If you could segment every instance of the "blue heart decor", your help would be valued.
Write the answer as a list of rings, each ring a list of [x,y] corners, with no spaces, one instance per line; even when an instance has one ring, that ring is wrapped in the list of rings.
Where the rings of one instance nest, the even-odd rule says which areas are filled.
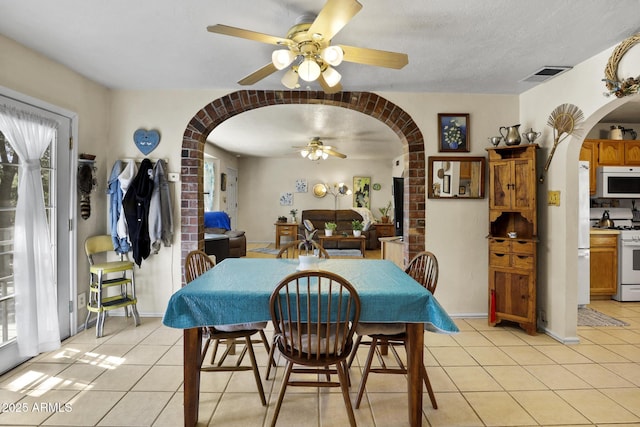
[[[143,154],[147,155],[151,152],[158,146],[160,139],[160,135],[158,131],[154,130],[148,131],[144,129],[139,129],[134,132],[133,138],[136,146]]]

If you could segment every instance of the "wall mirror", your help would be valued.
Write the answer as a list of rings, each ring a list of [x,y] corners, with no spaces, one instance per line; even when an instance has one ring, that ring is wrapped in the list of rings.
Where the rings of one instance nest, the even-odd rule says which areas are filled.
[[[430,156],[428,159],[428,198],[434,199],[473,199],[484,198],[485,176],[485,157],[437,156]]]

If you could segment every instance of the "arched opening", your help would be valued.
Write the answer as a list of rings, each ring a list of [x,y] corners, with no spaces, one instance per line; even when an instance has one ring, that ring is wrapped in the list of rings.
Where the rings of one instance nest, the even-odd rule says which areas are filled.
[[[207,137],[217,125],[234,116],[253,109],[281,104],[313,104],[328,105],[351,109],[375,118],[390,127],[398,136],[403,146],[405,178],[404,183],[404,225],[405,257],[411,258],[425,247],[425,201],[426,197],[424,139],[418,127],[409,114],[393,103],[375,94],[367,92],[343,92],[336,94],[327,94],[318,92],[244,90],[235,92],[215,100],[198,111],[188,124],[183,135],[181,159],[181,238],[182,262],[191,250],[204,248],[204,210],[202,180],[204,152],[204,146]]]

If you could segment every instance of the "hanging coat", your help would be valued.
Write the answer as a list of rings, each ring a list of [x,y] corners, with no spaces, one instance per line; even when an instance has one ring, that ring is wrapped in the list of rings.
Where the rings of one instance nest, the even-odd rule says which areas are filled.
[[[153,252],[158,253],[162,243],[166,247],[171,246],[173,235],[173,225],[171,200],[169,186],[166,175],[166,163],[160,158],[156,163],[153,169],[154,179],[154,187],[150,205],[149,216],[149,232]]]
[[[126,194],[131,183],[135,177],[137,172],[137,167],[134,160],[130,159],[126,163],[123,170],[118,177],[123,199]],[[130,250],[131,242],[125,216],[123,204],[121,200],[120,205],[120,214],[118,215],[117,226],[117,235],[118,239],[127,241],[128,250]]]
[[[141,164],[137,174],[131,183],[123,199],[123,205],[133,253],[133,259],[138,266],[141,266],[142,260],[147,258],[150,253],[150,241],[148,225],[148,218],[150,201],[153,190],[153,184],[152,165],[150,159],[144,159]]]
[[[118,160],[114,163],[108,182],[107,194],[110,196],[109,213],[109,217],[110,231],[115,251],[121,255],[130,251],[130,247],[126,237],[119,238],[117,229],[118,221],[122,212],[122,206],[123,192],[118,178],[122,170],[122,162]]]

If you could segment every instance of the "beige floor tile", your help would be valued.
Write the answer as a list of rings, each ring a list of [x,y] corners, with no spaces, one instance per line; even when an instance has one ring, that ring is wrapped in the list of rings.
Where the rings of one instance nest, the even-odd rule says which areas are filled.
[[[551,346],[546,345],[542,346],[536,346],[536,349],[555,362],[559,364],[586,363],[590,363],[590,360],[578,352],[574,350],[572,346],[561,346],[553,345]]]
[[[427,373],[434,392],[454,392],[458,391],[457,387],[446,373],[444,368],[436,367],[427,367]]]
[[[464,392],[464,396],[481,419],[487,426],[527,426],[536,424],[535,420],[506,392]]]
[[[461,347],[439,347],[437,348],[431,348],[430,351],[441,366],[476,366],[479,364]]]
[[[483,335],[479,332],[475,331],[461,331],[461,332],[451,336],[460,346],[488,346],[493,344]]]
[[[137,365],[124,365],[116,368],[107,370],[93,381],[91,385],[91,389],[96,390],[119,391],[129,391],[144,375],[150,368],[149,366]]]
[[[147,336],[144,340],[139,343],[142,345],[174,345],[183,335],[183,331],[178,329],[169,328],[163,327],[153,331],[152,333]]]
[[[500,330],[490,330],[481,332],[493,345],[500,346],[525,345],[529,345],[524,341],[517,335],[510,331]]]
[[[40,425],[50,417],[56,413],[57,408],[64,408],[64,403],[69,402],[72,397],[78,393],[77,391],[65,390],[50,390],[44,395],[39,394],[34,396],[29,395],[18,401],[16,405],[4,411],[0,412],[0,425],[5,426],[30,425]]]
[[[599,345],[589,344],[581,345],[583,344],[573,347],[576,351],[583,355],[592,361],[596,363],[618,363],[627,362],[627,359]]]
[[[340,427],[349,425],[347,410],[342,393],[327,393],[326,390],[320,390],[319,399],[319,410],[320,416],[319,425],[326,427],[333,426]],[[355,409],[354,404],[356,397],[356,393],[351,393],[350,399],[358,427],[375,427],[373,415],[367,405],[361,405],[359,409]]]
[[[133,348],[123,356],[123,364],[153,365],[170,349],[174,347],[170,346],[149,345],[141,345]]]
[[[371,393],[367,395],[369,405],[376,426],[384,426],[405,427],[409,427],[408,412],[408,401],[405,393]],[[430,407],[427,396],[422,407]],[[427,419],[423,416],[423,426],[429,426]]]
[[[225,393],[221,397],[209,424],[212,426],[239,427],[262,426],[266,418],[268,407],[263,407],[258,399],[256,399],[256,395],[251,393]]]
[[[282,426],[317,427],[319,414],[318,407],[318,395],[316,389],[316,393],[289,393],[289,388],[284,397],[281,409],[277,421],[277,425]],[[217,409],[212,420],[212,425],[222,425],[227,426],[224,422],[236,412],[239,408],[230,406],[228,411],[224,412],[219,415]],[[274,395],[270,400],[266,418],[267,425],[270,425],[274,412],[277,400],[277,395]]]
[[[98,346],[94,343],[80,343],[72,342],[70,343],[65,343],[60,349],[50,352],[42,354],[33,360],[33,362],[52,363],[72,363],[82,358],[85,353],[93,351]]]
[[[615,374],[602,366],[595,364],[578,364],[576,365],[566,365],[565,368],[572,372],[595,388],[633,387],[633,384],[622,377]]]
[[[609,328],[608,332],[610,335],[630,344],[640,344],[640,333],[632,330],[626,329]]]
[[[200,387],[201,391],[212,393],[220,393],[224,392],[231,377],[232,372],[202,372],[200,376]]]
[[[489,347],[465,347],[466,351],[472,356],[479,365],[487,366],[496,365],[514,365],[517,363],[508,356],[500,349],[494,346]]]
[[[603,364],[602,366],[617,374],[621,377],[633,383],[636,387],[640,387],[640,364],[636,363],[616,363],[612,364]]]
[[[510,393],[515,400],[541,425],[585,424],[590,422],[588,420],[555,393],[551,391],[518,391]]]
[[[602,390],[602,392],[614,401],[622,406],[640,418],[640,391],[637,387],[635,388],[630,388],[608,389]]]
[[[424,404],[424,410],[430,426],[435,427],[446,426],[467,427],[482,426],[483,424],[480,420],[477,415],[462,394],[458,392],[452,392],[450,393],[436,393],[436,397],[438,404],[438,410],[434,409],[428,404]]]
[[[482,320],[474,319],[470,319],[454,318],[453,320],[460,331],[473,331],[478,330],[472,326],[472,323],[481,321]],[[486,317],[484,320],[485,324],[486,322]]]
[[[162,411],[173,395],[171,392],[128,392],[97,425],[102,426],[124,427],[127,426],[150,426]]]
[[[502,390],[502,387],[481,367],[446,367],[445,370],[456,386],[461,391],[491,391]]]
[[[80,393],[73,397],[68,403],[69,411],[59,412],[52,415],[43,425],[87,426],[92,426],[97,424],[125,394],[125,392],[95,391],[88,390]]]
[[[1,389],[12,391],[19,391],[42,388],[43,384],[58,383],[57,376],[68,367],[68,364],[41,363],[37,362],[23,365],[3,376],[0,385]]]
[[[635,423],[640,422],[640,419],[621,405],[617,403],[598,390],[560,390],[555,392],[593,423]]]
[[[589,384],[562,366],[556,365],[534,365],[530,366],[525,366],[526,370],[552,390],[577,389],[588,389],[592,387]]]
[[[640,346],[636,345],[628,344],[624,344],[622,345],[603,345],[603,347],[623,357],[632,362],[640,363]]]
[[[156,366],[152,366],[136,384],[132,388],[133,391],[169,391],[174,392],[178,390],[183,380],[183,369],[179,366],[165,366],[160,365]]]
[[[69,367],[56,376],[62,380],[55,388],[58,389],[67,389],[82,390],[90,386],[94,380],[105,372],[105,368],[81,363],[70,364]]]
[[[547,390],[548,388],[521,366],[485,366],[484,368],[489,374],[494,379],[507,391],[522,390]]]
[[[530,365],[553,364],[553,360],[542,353],[532,346],[511,346],[502,348],[503,351],[511,358],[521,365]]]
[[[424,343],[427,348],[433,347],[448,346],[457,346],[458,344],[454,339],[452,335],[446,334],[429,333],[425,333],[424,338]]]
[[[184,425],[184,420],[183,401],[184,397],[183,393],[176,393],[170,400],[164,408],[153,424],[153,427],[174,427]],[[199,417],[198,422],[199,427],[208,425],[210,419],[221,395],[222,394],[204,393],[200,393]]]
[[[591,328],[589,329],[581,329],[578,333],[579,337],[583,337],[595,344],[624,344],[624,341],[609,334],[608,332],[598,328]]]
[[[496,327],[489,325],[486,317],[482,317],[484,318],[470,318],[464,319],[467,324],[468,325],[476,331],[496,330],[495,329]]]
[[[170,348],[157,362],[158,365],[178,365],[182,366],[184,359],[183,350],[182,346],[175,345],[170,347]]]

